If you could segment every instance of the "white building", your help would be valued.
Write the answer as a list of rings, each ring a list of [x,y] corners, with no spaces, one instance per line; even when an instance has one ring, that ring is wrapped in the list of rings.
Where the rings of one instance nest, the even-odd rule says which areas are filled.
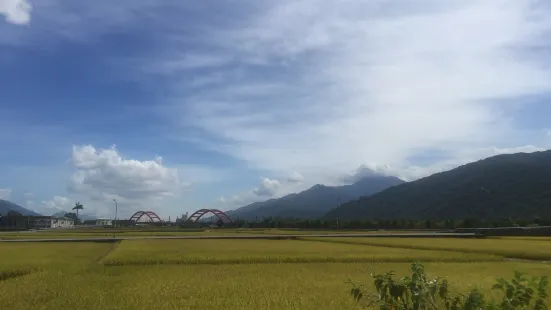
[[[96,226],[112,226],[112,220],[109,218],[97,218],[96,221]]]
[[[184,223],[188,218],[189,217],[187,212],[184,214],[179,218],[177,217],[175,221],[177,224]]]
[[[70,218],[62,217],[41,217],[43,218],[39,218],[34,221],[33,226],[36,229],[42,229],[63,228],[73,228],[74,226],[74,220]]]

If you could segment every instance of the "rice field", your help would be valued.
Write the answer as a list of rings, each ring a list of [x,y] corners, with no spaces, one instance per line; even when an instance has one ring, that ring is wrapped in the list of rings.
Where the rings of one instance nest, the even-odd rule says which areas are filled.
[[[547,261],[551,260],[551,241],[543,242],[536,238],[528,238],[524,237],[523,239],[505,238],[471,239],[455,239],[451,240],[443,239],[433,239],[411,238],[407,239],[391,238],[316,238],[308,237],[303,240],[344,244],[352,244],[393,248],[426,250],[435,251],[458,251],[468,253],[481,253],[499,255],[507,258],[511,258],[535,260],[543,260]]]
[[[502,260],[501,256],[479,253],[467,253],[444,251],[431,251],[338,244],[312,241],[285,240],[196,240],[125,240],[102,261],[106,265],[140,265],[163,264],[236,264],[283,263],[312,263],[335,262],[410,262],[416,260],[429,261],[473,262]]]
[[[113,244],[105,243],[91,243],[78,242],[70,244],[56,243],[34,243],[30,244],[20,243],[0,243],[0,278],[15,274],[25,274],[31,271],[37,271],[54,268],[63,269],[78,268],[97,261],[106,253],[113,248]]]
[[[30,232],[0,232],[0,240],[29,239],[45,239],[68,238],[101,238],[117,236],[179,236],[202,235],[208,236],[211,235],[234,235],[238,234],[263,235],[286,235],[290,234],[297,235],[322,234],[357,234],[380,233],[391,233],[395,234],[406,233],[411,233],[411,231],[384,231],[362,230],[340,231],[318,230],[269,229],[186,229],[178,230],[170,227],[168,228],[159,228],[153,231],[143,230],[136,228],[127,229],[105,228],[73,229],[65,229],[45,230]]]
[[[504,261],[505,257],[516,253],[510,247],[525,244],[520,250],[540,256],[545,242],[537,240],[493,239],[405,239],[341,238],[350,243],[323,242],[312,240],[128,240],[117,243],[0,243],[0,297],[2,308],[13,310],[44,309],[207,309],[360,309],[350,296],[346,281],[350,279],[368,282],[370,272],[380,273],[393,270],[399,275],[409,274],[409,261],[422,260],[429,276],[444,276],[449,280],[454,291],[463,292],[475,286],[487,292],[498,276],[511,277],[515,269],[533,275],[551,275],[551,264],[522,261]],[[374,241],[384,243],[366,244]],[[430,248],[418,249],[423,245]]]
[[[66,273],[53,271],[40,273],[0,282],[0,294],[3,306],[7,309],[149,309],[268,309],[272,310],[289,309],[359,309],[349,296],[345,281],[350,277],[361,280],[366,279],[370,265],[337,263],[331,264],[310,264],[248,265],[163,265],[140,267],[111,267],[103,269],[92,269],[67,277]],[[480,263],[468,264],[430,263],[425,266],[431,275],[446,275],[457,291],[467,291],[470,282],[478,284],[485,290],[492,286],[494,276],[510,276],[511,270],[516,269],[535,274],[551,274],[551,269],[544,265],[520,263]],[[407,274],[408,264],[378,264],[373,267],[381,271],[394,270],[399,274]]]
[[[85,238],[102,238],[118,236],[169,236],[210,235],[233,235],[237,233],[237,230],[202,230],[180,231],[173,231],[169,230],[165,231],[143,231],[135,230],[124,231],[101,229],[96,230],[91,229],[77,231],[67,230],[38,231],[36,232],[0,232],[0,240],[29,239],[40,239]],[[243,232],[247,234],[252,234],[255,232]]]

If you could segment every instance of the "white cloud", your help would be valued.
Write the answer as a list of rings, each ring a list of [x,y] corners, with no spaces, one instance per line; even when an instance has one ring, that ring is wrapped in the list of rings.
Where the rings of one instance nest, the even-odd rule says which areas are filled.
[[[178,53],[176,56],[169,56],[167,62],[160,62],[150,66],[146,66],[142,68],[146,73],[167,75],[171,75],[180,73],[184,73],[189,70],[205,68],[217,67],[225,65],[231,62],[231,60],[223,55],[207,54]]]
[[[389,165],[379,166],[375,164],[361,164],[356,170],[351,173],[345,174],[341,179],[344,184],[352,184],[361,180],[368,177],[377,176],[387,176],[392,175],[391,169]]]
[[[35,196],[30,193],[26,193],[25,196],[27,199],[25,202],[27,208],[31,210],[40,214],[47,215],[51,215],[55,213],[62,212],[69,212],[74,205],[74,200],[68,197],[62,196],[55,196],[51,199],[47,200],[43,200],[37,203],[33,200],[29,200]]]
[[[50,20],[49,29],[78,40],[96,32],[108,31],[141,23],[145,12],[152,30],[161,24],[155,38],[160,54],[143,61],[142,72],[157,77],[160,73],[171,77],[170,114],[175,128],[200,129],[205,136],[181,133],[186,139],[245,161],[250,167],[264,170],[282,180],[277,196],[287,192],[295,179],[307,179],[301,186],[306,186],[312,182],[328,184],[353,173],[359,167],[391,172],[408,180],[493,154],[493,150],[538,143],[518,138],[514,112],[525,103],[514,99],[529,95],[545,94],[551,90],[551,74],[548,59],[551,25],[548,8],[528,0],[449,0],[377,1],[315,0],[243,1],[239,10],[228,11],[228,22],[222,27],[217,22],[199,18],[204,24],[183,25],[184,18],[170,19],[154,10],[169,3],[174,12],[203,13],[201,2],[192,2],[200,8],[189,9],[187,2],[139,0],[130,2],[83,2],[75,5],[80,11],[73,11],[73,6],[62,7],[62,1],[49,1],[57,5],[36,4]],[[114,149],[97,151],[92,147],[80,147],[76,150],[78,167],[71,183],[71,189],[95,200],[108,200],[114,196],[135,201],[174,194],[184,185],[181,168],[178,172],[156,161],[123,160]],[[445,153],[443,158],[426,165],[411,163],[407,158],[430,151]],[[245,197],[259,198],[251,191],[227,200],[244,201]],[[206,172],[190,182],[216,178]],[[219,85],[202,91],[194,89],[212,83]],[[288,177],[290,171],[300,171],[300,178]]]
[[[113,204],[112,199],[116,199],[122,209],[139,208],[143,205],[147,205],[149,209],[163,198],[176,195],[182,190],[183,185],[180,181],[178,169],[164,166],[160,157],[151,160],[141,161],[133,159],[124,159],[114,147],[107,149],[96,149],[91,145],[73,147],[72,163],[77,170],[73,176],[69,187],[70,191],[86,197],[96,203],[109,204],[108,209]]]
[[[8,188],[0,188],[0,199],[8,200],[11,195],[12,191],[12,190]]]
[[[249,20],[234,27],[212,30],[206,39],[239,66],[239,78],[228,80],[226,86],[192,94],[181,93],[182,112],[177,121],[200,128],[217,139],[204,139],[202,145],[246,161],[252,167],[279,173],[293,168],[317,180],[323,179],[322,174],[343,175],[362,165],[406,167],[410,156],[437,149],[447,154],[447,160],[456,160],[454,155],[491,146],[504,147],[522,145],[531,141],[511,140],[517,130],[514,112],[524,103],[513,99],[551,92],[551,67],[545,64],[545,37],[551,30],[551,19],[545,18],[547,10],[528,1],[436,1],[424,0],[404,2],[388,1],[293,1],[269,2]],[[265,65],[252,64],[247,60],[255,58]],[[183,84],[176,84],[174,89],[177,94]]]
[[[216,169],[206,166],[201,165],[185,164],[174,165],[174,169],[178,169],[180,176],[180,180],[186,180],[186,182],[182,182],[183,187],[189,187],[201,183],[209,183],[223,180],[230,176],[231,172],[227,170],[222,168]]]
[[[214,203],[213,208],[227,211],[236,209],[250,204],[258,201],[262,201],[268,199],[265,197],[260,197],[253,193],[252,189],[251,191],[247,191],[231,196],[226,197],[222,196],[215,200]]]
[[[42,201],[42,204],[46,207],[59,210],[62,210],[66,211],[68,207],[72,207],[72,201],[70,198],[62,196],[54,196],[52,200]]]
[[[253,193],[258,196],[272,197],[276,194],[281,185],[279,181],[274,179],[265,178],[261,178],[261,182],[258,188],[253,189]]]
[[[293,171],[287,178],[287,182],[292,183],[300,183],[304,181],[304,176],[301,174],[295,171]]]
[[[279,197],[290,192],[290,188],[284,186],[279,180],[262,177],[259,185],[251,190],[244,191],[238,194],[228,197],[220,196],[215,202],[218,206],[215,208],[226,209],[233,209],[247,205],[258,201],[262,201],[267,199]]]
[[[17,24],[29,24],[31,16],[30,15],[32,7],[28,1],[24,0],[0,0],[0,15],[5,15],[6,21],[10,23]]]
[[[296,181],[291,182],[287,180],[287,182],[280,182],[279,180],[262,177],[259,185],[252,189],[244,191],[230,197],[219,197],[215,202],[218,208],[226,210],[241,207],[255,202],[268,200],[274,198],[279,198],[288,194],[302,191],[310,187],[315,184],[308,182],[304,182],[303,180],[295,182]],[[295,176],[298,177],[299,173]]]

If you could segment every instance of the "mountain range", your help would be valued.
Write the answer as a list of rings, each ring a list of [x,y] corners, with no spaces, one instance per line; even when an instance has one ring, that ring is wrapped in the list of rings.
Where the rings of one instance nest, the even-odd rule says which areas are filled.
[[[499,155],[464,165],[448,171],[437,173],[421,179],[407,183],[395,177],[371,175],[349,185],[337,186],[327,186],[318,184],[304,191],[261,202],[256,202],[240,208],[226,212],[231,218],[246,220],[260,220],[267,217],[312,219],[316,218],[349,220],[360,219],[462,219],[470,218],[487,219],[521,218],[532,219],[536,217],[551,218],[551,150],[542,152]],[[4,215],[11,210],[26,215],[41,215],[11,202],[0,199],[0,215]]]
[[[458,167],[449,171],[439,173],[414,181],[395,186],[369,196],[355,199],[329,211],[323,218],[330,219],[338,218],[347,219],[461,219],[469,218],[488,219],[520,218],[531,219],[536,217],[551,218],[551,150],[542,152],[499,155]]]
[[[0,215],[6,215],[9,211],[13,211],[21,214],[25,216],[43,216],[43,215],[33,211],[27,209],[21,206],[9,201],[0,199]],[[93,216],[85,215],[79,215],[80,220],[91,220],[96,218]],[[63,217],[66,213],[70,212],[61,211],[51,215],[55,217]]]
[[[27,209],[16,204],[6,200],[0,199],[0,215],[4,215],[11,211],[17,212],[23,215],[28,216],[41,216],[41,214],[35,212]]]
[[[322,216],[331,209],[336,207],[340,204],[360,197],[374,194],[390,187],[404,183],[404,181],[395,177],[379,176],[373,175],[362,179],[350,185],[336,186],[327,186],[319,184],[315,185],[307,190],[297,193],[290,194],[280,198],[272,199],[262,202],[256,202],[234,210],[226,212],[229,216],[235,219],[251,220],[260,219],[267,217],[290,218],[318,218]]]

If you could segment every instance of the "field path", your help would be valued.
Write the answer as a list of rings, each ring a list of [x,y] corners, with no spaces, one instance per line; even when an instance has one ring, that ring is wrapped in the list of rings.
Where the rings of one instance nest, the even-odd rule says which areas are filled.
[[[371,238],[480,238],[483,236],[473,233],[425,233],[399,234],[387,233],[385,234],[292,234],[256,235],[227,235],[207,236],[203,235],[181,236],[139,236],[117,237],[62,238],[27,239],[0,239],[0,242],[119,242],[125,240],[160,239],[272,239],[276,240],[287,239],[296,239],[308,237],[324,238],[322,237],[339,238],[341,237],[346,238],[354,237]]]
[[[103,260],[110,254],[115,250],[117,249],[120,244],[120,240],[119,242],[113,242],[112,246],[110,247],[108,251],[107,251],[102,255],[98,258],[97,263],[102,264]]]

